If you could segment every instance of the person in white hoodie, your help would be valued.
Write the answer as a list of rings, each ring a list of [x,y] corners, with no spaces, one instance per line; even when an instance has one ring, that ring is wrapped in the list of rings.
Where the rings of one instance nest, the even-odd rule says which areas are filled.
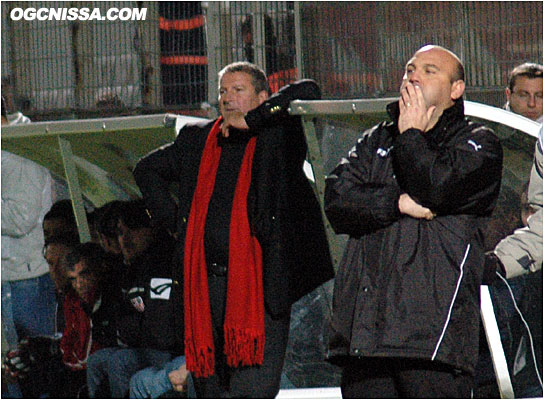
[[[52,177],[47,169],[29,160],[6,151],[1,150],[1,268],[2,294],[2,323],[3,333],[9,347],[14,348],[19,340],[27,336],[49,335],[54,333],[55,308],[56,307],[55,288],[49,274],[48,265],[42,253],[44,242],[42,226],[43,217],[52,205]],[[9,124],[29,123],[29,119],[19,112],[8,116],[2,97],[2,125]]]

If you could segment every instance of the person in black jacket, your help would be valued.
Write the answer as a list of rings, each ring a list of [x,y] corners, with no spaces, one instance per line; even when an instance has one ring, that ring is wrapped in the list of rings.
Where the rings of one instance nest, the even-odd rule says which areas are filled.
[[[90,398],[105,397],[123,398],[128,396],[131,376],[141,369],[151,366],[160,367],[171,359],[183,347],[176,343],[173,320],[173,303],[171,299],[173,240],[170,236],[152,228],[142,200],[124,202],[119,209],[117,225],[117,234],[125,265],[122,270],[114,269],[116,287],[111,289],[122,292],[122,301],[118,309],[116,324],[118,337],[118,342],[109,347],[98,351],[89,357],[87,375]]]
[[[175,142],[156,150],[139,161],[133,173],[155,223],[167,227],[178,238],[177,261],[174,268],[175,280],[181,284],[172,288],[179,303],[176,314],[180,335],[184,334],[187,368],[195,379],[197,396],[206,398],[241,397],[274,398],[278,392],[288,336],[291,303],[334,276],[318,202],[302,170],[306,149],[300,119],[289,117],[287,109],[292,99],[318,99],[321,93],[314,81],[306,80],[287,86],[269,99],[267,78],[260,68],[246,61],[227,65],[219,74],[219,104],[221,117],[215,121],[185,126],[179,133]],[[173,200],[169,192],[170,182],[179,183],[178,204]]]
[[[450,51],[438,46],[430,45],[419,49],[406,65],[398,102],[389,105],[388,110],[393,122],[383,122],[365,132],[347,158],[342,160],[326,181],[325,207],[328,218],[336,232],[349,234],[350,238],[335,281],[328,359],[343,366],[341,389],[343,397],[371,398],[375,397],[398,398],[470,398],[474,368],[478,359],[479,289],[483,276],[484,256],[479,221],[493,210],[499,192],[502,166],[502,147],[490,128],[466,120],[463,107],[464,69],[458,57]]]

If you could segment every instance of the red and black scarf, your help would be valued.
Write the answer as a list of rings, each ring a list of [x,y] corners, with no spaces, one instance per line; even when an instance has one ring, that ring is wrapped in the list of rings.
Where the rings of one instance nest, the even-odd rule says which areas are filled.
[[[258,365],[263,363],[265,338],[264,321],[264,305],[262,275],[262,250],[256,237],[251,234],[247,211],[247,197],[251,180],[252,162],[257,138],[252,136],[246,148],[235,188],[229,231],[229,257],[225,322],[224,321],[225,353],[228,365],[232,367]],[[219,118],[210,131],[204,149],[201,161],[186,232],[184,259],[184,288],[185,352],[187,368],[197,377],[208,377],[214,373],[214,348],[204,245],[204,231],[209,202],[213,192],[221,151],[218,140],[222,118]]]

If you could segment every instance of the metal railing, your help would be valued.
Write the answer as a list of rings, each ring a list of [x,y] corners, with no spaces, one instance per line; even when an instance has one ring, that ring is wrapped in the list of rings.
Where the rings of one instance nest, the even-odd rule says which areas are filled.
[[[542,62],[542,2],[324,2],[254,1],[206,2],[90,1],[21,2],[2,2],[2,93],[6,95],[12,111],[19,110],[36,120],[162,112],[176,112],[203,115],[217,102],[217,71],[231,61],[250,60],[263,67],[274,90],[299,77],[311,77],[319,83],[325,99],[389,97],[397,92],[405,63],[416,49],[427,43],[439,44],[452,50],[464,60],[467,73],[467,98],[493,105],[501,105],[508,72],[516,65],[526,61]],[[10,13],[13,8],[41,8],[83,7],[98,8],[103,13],[114,7],[146,8],[147,13],[144,21],[103,21],[11,20]]]

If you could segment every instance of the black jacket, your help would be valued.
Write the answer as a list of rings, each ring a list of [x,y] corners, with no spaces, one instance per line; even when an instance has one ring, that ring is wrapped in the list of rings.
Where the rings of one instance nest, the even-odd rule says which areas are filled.
[[[172,298],[172,261],[174,246],[172,238],[167,235],[159,235],[144,254],[125,267],[125,272],[121,278],[121,286],[123,294],[123,303],[118,322],[119,340],[130,347],[148,348],[179,353],[183,352],[183,342],[179,341],[175,329],[174,319],[175,303]],[[140,299],[143,303],[143,308],[138,309],[133,303]]]
[[[285,87],[256,109],[249,112],[246,118],[251,134],[258,135],[252,168],[252,175],[248,200],[248,212],[251,226],[263,249],[263,278],[265,305],[274,316],[289,313],[291,304],[326,281],[332,278],[334,274],[319,206],[312,189],[302,169],[306,153],[306,145],[299,117],[288,116],[287,107],[292,99],[316,99],[320,97],[319,87],[313,81],[304,80]],[[207,136],[215,121],[184,126],[173,143],[160,148],[141,159],[134,170],[134,176],[154,221],[178,233],[177,263],[174,269],[176,297],[179,301],[179,329],[182,329],[182,310],[183,266],[182,262],[186,225],[196,184],[200,160]],[[177,205],[169,193],[170,183],[177,183],[179,188]]]
[[[434,128],[427,133],[412,128],[399,135],[396,123],[382,123],[365,132],[347,158],[341,162],[327,179],[325,199],[326,214],[336,232],[350,234],[350,238],[335,281],[329,352],[330,361],[339,362],[346,356],[406,357],[439,361],[470,372],[474,371],[478,353],[479,292],[483,271],[483,252],[478,220],[492,212],[499,191],[502,167],[502,149],[498,140],[489,128],[465,120],[462,100],[458,100],[452,107],[446,110]],[[437,213],[433,220],[415,219],[399,213],[398,206],[399,195],[405,192],[419,203]],[[387,106],[393,120],[398,121],[398,102]]]

